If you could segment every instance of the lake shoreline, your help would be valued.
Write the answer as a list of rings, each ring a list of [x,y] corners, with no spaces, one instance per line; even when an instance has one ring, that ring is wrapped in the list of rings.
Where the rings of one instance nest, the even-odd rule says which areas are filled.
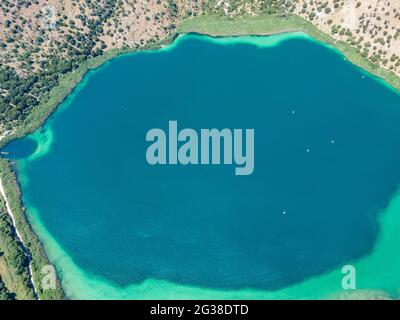
[[[33,291],[34,298],[37,299],[39,298],[37,292],[37,285],[36,285],[33,277],[32,268],[32,262],[31,264],[32,257],[30,252],[27,247],[25,242],[23,239],[16,223],[16,220],[7,198],[3,184],[3,180],[0,174],[0,194],[2,197],[5,203],[6,210],[11,220],[11,225],[21,246],[23,251],[24,251],[27,256],[28,260],[28,265],[29,285],[32,287]]]
[[[196,32],[195,24],[192,25],[184,23],[173,36],[165,42],[161,42],[156,45],[152,45],[148,47],[139,49],[118,50],[106,52],[103,56],[90,60],[78,69],[72,75],[68,74],[52,92],[48,101],[42,105],[38,106],[32,119],[28,122],[26,127],[18,129],[17,131],[1,140],[0,141],[0,149],[9,142],[15,139],[20,138],[34,131],[45,123],[57,108],[73,91],[81,82],[88,71],[99,68],[108,61],[119,56],[136,52],[158,49],[162,47],[166,44],[172,44],[179,34],[188,33],[195,33],[209,35],[214,37],[239,36],[246,35],[233,32],[231,34],[215,31],[207,34],[207,30],[200,28]],[[400,79],[394,80],[390,78],[384,78],[380,72],[376,72],[367,65],[359,64],[355,62],[359,58],[348,53],[349,57],[333,44],[327,43],[321,39],[325,36],[316,37],[301,29],[289,29],[275,30],[271,30],[264,33],[245,34],[256,36],[268,36],[301,31],[306,33],[317,40],[322,42],[327,45],[335,48],[348,58],[349,61],[377,77],[384,79],[395,89],[400,89]],[[19,194],[18,187],[15,183],[14,190],[12,186],[7,188],[7,196],[12,195]],[[25,219],[17,222],[19,224],[16,228],[30,226],[26,216]],[[3,169],[1,173],[7,175],[14,174],[12,171],[3,173]],[[8,161],[1,158],[3,167],[3,161]],[[42,246],[39,242],[37,246]],[[19,208],[22,210],[21,203]]]
[[[28,268],[30,279],[34,294],[36,299],[42,300],[53,299],[62,299],[64,296],[59,279],[56,279],[56,288],[53,290],[46,290],[39,285],[43,276],[42,272],[42,268],[50,264],[50,261],[39,238],[34,232],[28,218],[25,210],[22,204],[20,189],[17,182],[16,175],[9,160],[0,157],[0,167],[1,195],[6,203],[7,207],[7,211],[11,218],[12,222],[12,226],[20,241],[24,251],[27,254],[29,263]]]
[[[302,32],[329,47],[338,51],[354,65],[369,73],[396,91],[400,93],[400,78],[392,72],[382,68],[375,68],[369,60],[362,57],[355,49],[345,42],[336,40],[321,31],[309,22],[296,15],[289,15],[282,17],[272,15],[260,16],[241,16],[234,18],[228,18],[215,15],[203,15],[185,20],[177,27],[177,31],[156,43],[151,43],[139,48],[113,50],[107,51],[101,56],[87,60],[77,69],[72,72],[61,77],[60,83],[50,91],[46,101],[38,105],[25,121],[23,126],[12,132],[0,136],[0,149],[13,140],[26,136],[40,127],[65,100],[82,80],[88,71],[97,69],[112,59],[129,54],[160,49],[167,45],[171,45],[180,35],[190,33],[209,36],[215,38],[249,36],[271,36],[297,32]],[[239,31],[235,29],[240,22]]]
[[[400,78],[394,73],[383,68],[377,67],[367,58],[363,58],[352,46],[345,42],[336,40],[329,35],[321,31],[311,23],[296,15],[286,15],[285,17],[273,16],[241,16],[230,19],[218,16],[200,16],[184,21],[178,28],[178,33],[196,33],[213,37],[242,36],[268,36],[296,32],[304,32],[314,39],[339,52],[349,60],[353,64],[368,72],[391,86],[397,91],[400,91]]]
[[[228,18],[215,15],[204,15],[185,20],[177,27],[177,31],[166,38],[161,40],[157,43],[148,44],[139,49],[133,48],[107,51],[101,56],[87,60],[77,69],[61,78],[60,83],[48,95],[48,100],[38,105],[25,122],[23,128],[19,128],[15,131],[0,136],[0,149],[13,140],[23,137],[34,131],[41,126],[54,111],[67,97],[82,80],[87,72],[98,68],[108,61],[119,56],[132,53],[159,49],[174,42],[179,35],[189,33],[211,36],[217,38],[221,37],[250,36],[270,36],[295,32],[303,32],[331,48],[335,49],[343,55],[353,64],[370,73],[397,91],[400,92],[400,78],[392,72],[382,68],[376,68],[367,58],[363,58],[353,47],[343,41],[338,41],[321,31],[309,22],[296,15],[289,15],[282,17],[272,15],[258,16],[241,16],[234,18]],[[236,24],[240,22],[239,30],[235,30]]]

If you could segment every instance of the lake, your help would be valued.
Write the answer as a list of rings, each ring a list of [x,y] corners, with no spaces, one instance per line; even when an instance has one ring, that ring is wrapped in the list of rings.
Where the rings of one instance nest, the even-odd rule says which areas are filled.
[[[151,279],[204,290],[231,291],[247,289],[274,291],[289,287],[365,256],[372,251],[379,232],[377,217],[386,208],[398,189],[400,178],[400,94],[351,64],[338,53],[303,34],[295,33],[269,37],[213,38],[197,35],[181,36],[170,46],[158,51],[136,53],[117,57],[89,75],[42,128],[30,136],[10,143],[4,150],[15,160],[24,200],[34,224],[47,231],[39,234],[47,247],[52,240],[80,271],[118,288],[141,284]],[[146,133],[154,127],[168,131],[168,122],[177,120],[179,128],[254,129],[254,173],[240,177],[234,174],[235,165],[150,165],[146,160]],[[57,266],[64,275],[68,268],[60,261]],[[155,290],[146,296],[157,298]]]

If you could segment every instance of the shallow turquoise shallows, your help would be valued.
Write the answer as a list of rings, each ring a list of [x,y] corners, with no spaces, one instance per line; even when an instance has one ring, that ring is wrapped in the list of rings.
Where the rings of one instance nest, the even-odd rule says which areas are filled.
[[[12,143],[4,149],[17,159],[17,171],[32,223],[43,240],[50,257],[60,271],[66,291],[71,297],[131,297],[140,298],[201,297],[205,291],[208,297],[263,297],[262,292],[277,293],[312,279],[324,279],[320,275],[349,263],[372,255],[381,230],[378,224],[379,214],[387,208],[400,183],[400,96],[396,91],[352,65],[338,53],[300,33],[272,37],[249,37],[216,39],[195,35],[181,36],[170,46],[158,51],[129,54],[113,60],[90,74],[43,127],[27,138]],[[234,176],[234,165],[180,165],[150,166],[146,161],[146,132],[152,128],[168,129],[168,120],[177,120],[179,128],[255,129],[255,169],[251,176]],[[321,295],[340,290],[340,281],[317,280],[311,286],[321,289]],[[373,266],[364,277],[375,278]],[[388,289],[383,285],[367,289]],[[286,291],[288,298],[297,296]]]

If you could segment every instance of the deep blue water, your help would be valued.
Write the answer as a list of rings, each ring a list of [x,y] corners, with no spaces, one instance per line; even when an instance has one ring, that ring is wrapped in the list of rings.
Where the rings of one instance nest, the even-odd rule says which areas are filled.
[[[94,74],[68,107],[54,116],[47,124],[54,132],[55,140],[48,155],[29,162],[25,172],[30,182],[23,189],[24,199],[38,209],[45,226],[80,267],[122,285],[139,282],[147,278],[165,279],[184,284],[223,288],[248,287],[270,289],[283,287],[357,258],[371,250],[377,235],[376,214],[387,206],[400,181],[400,96],[361,72],[334,52],[313,42],[299,39],[286,41],[277,47],[261,49],[250,45],[217,45],[192,36],[181,42],[177,48],[169,52],[141,53],[116,59]],[[255,128],[255,170],[251,176],[234,176],[234,166],[149,166],[145,160],[147,130],[157,127],[167,129],[169,120],[177,120],[180,128]],[[11,143],[6,149],[13,155],[26,150],[25,139]]]
[[[12,159],[23,159],[30,156],[30,155],[34,153],[37,147],[37,145],[36,141],[27,137],[27,138],[19,140],[9,144],[3,151],[4,151],[3,156],[7,158],[8,157],[12,157]]]

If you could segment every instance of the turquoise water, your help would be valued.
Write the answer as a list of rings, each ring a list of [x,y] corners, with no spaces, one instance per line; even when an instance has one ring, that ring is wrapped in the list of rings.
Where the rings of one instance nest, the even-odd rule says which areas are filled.
[[[399,95],[347,62],[338,54],[303,35],[294,34],[286,37],[226,39],[214,39],[191,35],[180,38],[175,46],[156,52],[135,54],[115,59],[89,77],[44,127],[28,138],[11,143],[6,149],[16,160],[25,202],[30,210],[49,248],[49,237],[58,244],[78,269],[109,283],[116,288],[159,280],[184,286],[218,290],[237,290],[245,288],[273,291],[290,286],[359,258],[370,252],[377,240],[377,214],[385,209],[396,192],[400,178]],[[167,128],[169,120],[177,120],[181,128],[254,128],[256,133],[255,152],[255,171],[251,176],[241,177],[233,175],[233,166],[150,166],[145,162],[146,132],[153,127]],[[56,265],[66,275],[71,261]],[[85,295],[75,292],[70,281],[67,290],[71,295]],[[34,153],[31,145],[36,141],[37,147]]]

